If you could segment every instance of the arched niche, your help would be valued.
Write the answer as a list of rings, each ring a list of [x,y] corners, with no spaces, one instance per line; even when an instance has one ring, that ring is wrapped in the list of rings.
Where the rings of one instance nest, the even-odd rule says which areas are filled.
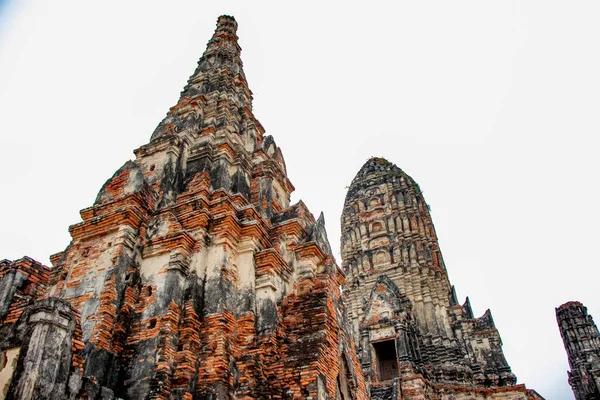
[[[389,251],[387,248],[381,248],[373,253],[373,265],[376,266],[386,265],[391,263],[391,259]]]
[[[407,297],[401,293],[398,287],[387,275],[383,274],[377,280],[371,290],[370,296],[365,306],[365,310],[363,323],[369,324],[378,322],[384,319],[394,319],[402,316],[412,311],[412,305]]]
[[[375,221],[371,223],[370,227],[370,231],[373,235],[374,234],[384,231],[384,224],[380,221]]]

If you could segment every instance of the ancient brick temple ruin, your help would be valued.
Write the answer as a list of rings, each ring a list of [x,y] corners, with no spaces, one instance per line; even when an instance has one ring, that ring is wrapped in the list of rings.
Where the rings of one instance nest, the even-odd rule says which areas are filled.
[[[0,399],[306,399],[321,400],[412,399],[534,399],[540,396],[518,384],[502,353],[500,338],[489,312],[475,319],[467,302],[460,306],[449,282],[426,203],[415,182],[394,165],[382,159],[372,159],[362,168],[349,189],[343,215],[343,270],[335,263],[325,231],[323,216],[315,218],[302,202],[289,204],[292,190],[282,153],[252,113],[252,96],[243,71],[234,18],[221,16],[215,32],[179,100],[156,129],[148,143],[135,150],[135,160],[126,162],[103,186],[92,206],[81,211],[82,221],[70,227],[72,242],[63,252],[51,256],[52,269],[29,258],[0,262]]]
[[[184,399],[335,398],[336,394],[345,398],[366,399],[366,388],[350,333],[346,331],[340,289],[344,276],[331,254],[322,217],[315,219],[303,203],[289,204],[291,185],[281,151],[252,113],[252,97],[242,68],[234,18],[219,17],[217,28],[179,100],[155,130],[149,143],[135,150],[136,160],[127,162],[103,185],[94,204],[80,212],[83,221],[70,227],[72,242],[64,252],[52,256],[53,269],[26,258],[15,262],[3,261],[0,272],[0,347],[8,364],[2,371],[8,399],[111,398],[142,399]]]
[[[587,314],[587,308],[579,302],[568,302],[555,309],[560,332],[568,357],[571,370],[568,374],[568,379],[577,400],[600,400],[600,335],[591,315]]]
[[[502,343],[489,310],[481,317],[475,319],[468,299],[460,306],[454,288],[450,283],[427,204],[417,183],[397,166],[382,158],[372,158],[363,165],[348,189],[342,216],[342,249],[343,266],[346,276],[343,293],[349,321],[357,348],[363,374],[370,385],[372,399],[389,398],[390,393],[400,393],[403,398],[438,398],[443,399],[480,398],[526,399],[540,396],[518,384],[502,352]]]

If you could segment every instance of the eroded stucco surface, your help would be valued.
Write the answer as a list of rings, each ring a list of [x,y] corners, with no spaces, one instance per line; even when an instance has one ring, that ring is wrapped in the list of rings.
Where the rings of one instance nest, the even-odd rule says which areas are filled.
[[[290,204],[291,185],[282,152],[252,113],[252,96],[243,71],[234,18],[223,16],[180,97],[146,143],[134,151],[135,159],[124,164],[104,183],[93,205],[80,211],[82,220],[69,228],[72,240],[66,250],[51,256],[52,269],[29,258],[0,261],[0,355],[4,356],[0,377],[7,399],[317,399],[321,400],[412,399],[523,399],[535,396],[517,384],[502,354],[500,338],[489,313],[474,319],[467,300],[461,307],[453,296],[430,217],[417,185],[396,167],[379,159],[370,160],[359,172],[348,193],[343,218],[343,270],[334,261],[321,214],[316,219],[303,203]],[[390,381],[377,379],[383,367]]]

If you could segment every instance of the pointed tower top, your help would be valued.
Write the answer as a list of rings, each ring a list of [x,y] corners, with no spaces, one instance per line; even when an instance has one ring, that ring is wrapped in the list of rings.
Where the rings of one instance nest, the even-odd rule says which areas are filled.
[[[241,59],[241,48],[238,43],[237,28],[237,21],[231,16],[222,15],[218,19],[215,31],[208,43],[195,71],[189,79],[180,96],[178,103],[169,110],[165,119],[160,123],[151,137],[151,141],[163,136],[184,131],[198,131],[206,124],[207,116],[202,108],[210,101],[209,97],[217,98],[221,94],[227,93],[228,101],[234,103],[234,108],[252,110],[252,93],[248,87]]]
[[[237,22],[233,16],[227,15],[220,15],[217,20],[217,27],[214,35],[213,36],[213,40],[217,32],[226,32],[230,35],[236,37],[237,27],[238,27]]]
[[[241,75],[243,85],[248,90],[243,68],[243,64],[240,57],[241,53],[241,48],[238,43],[237,28],[237,21],[231,16],[222,15],[218,18],[215,32],[207,44],[206,49],[199,61],[197,69],[190,78],[187,85],[182,93],[182,97],[188,94],[198,94],[197,89],[200,89],[200,93],[207,93],[224,87],[208,87],[205,85],[199,88],[197,84],[201,82],[214,81],[209,83],[226,83],[230,84],[233,82],[226,82],[222,79],[217,82],[216,76],[212,76],[212,74],[222,74],[224,68],[231,81]],[[188,92],[192,89],[191,93]]]
[[[370,157],[361,168],[352,181],[346,196],[346,201],[350,197],[355,195],[359,189],[372,185],[390,181],[394,179],[403,178],[405,181],[407,186],[415,189],[416,192],[420,192],[418,185],[413,179],[400,168],[393,163],[382,157]]]
[[[219,16],[217,22],[217,24],[233,22],[237,29],[237,23],[234,17],[230,15],[222,14],[224,15]]]
[[[240,55],[241,49],[238,43],[237,28],[237,21],[231,16],[222,15],[217,19],[217,26],[213,35],[207,44],[207,47],[199,63],[206,58],[215,57],[221,61],[237,62],[241,65]]]

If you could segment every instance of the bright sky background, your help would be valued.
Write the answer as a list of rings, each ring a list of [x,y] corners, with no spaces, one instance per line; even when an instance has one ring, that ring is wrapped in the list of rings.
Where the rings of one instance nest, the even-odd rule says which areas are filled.
[[[26,254],[48,264],[48,255],[63,250],[69,242],[68,226],[81,220],[77,211],[91,205],[102,184],[145,142],[178,96],[213,32],[220,13],[236,16],[246,75],[255,96],[254,113],[282,148],[290,177],[297,189],[292,200],[303,199],[316,216],[323,209],[333,249],[339,249],[339,221],[346,188],[362,164],[371,156],[384,156],[410,174],[420,185],[430,206],[451,280],[461,300],[468,295],[478,316],[490,307],[503,340],[505,354],[519,380],[549,399],[573,399],[566,373],[568,366],[553,309],[567,300],[580,300],[600,319],[598,231],[600,224],[599,158],[600,58],[600,1],[428,1],[352,2],[106,1],[0,1],[0,185],[0,258],[16,259]]]

